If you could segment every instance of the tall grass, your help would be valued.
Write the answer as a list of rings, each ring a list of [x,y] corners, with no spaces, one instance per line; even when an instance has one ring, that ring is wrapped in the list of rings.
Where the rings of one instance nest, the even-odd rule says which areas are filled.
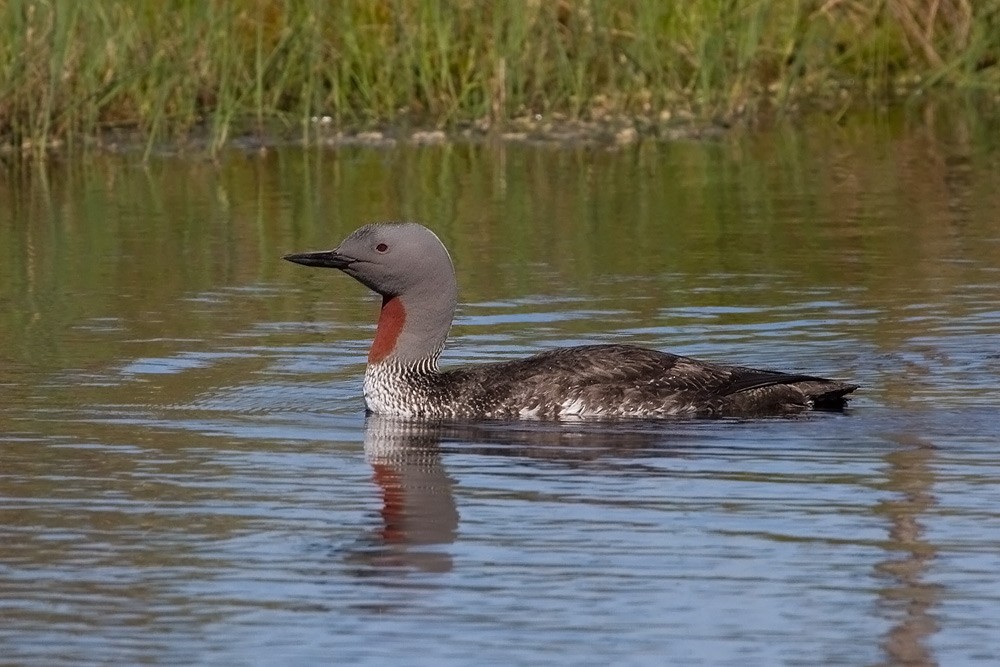
[[[473,122],[483,127],[501,127],[512,119],[540,114],[573,120],[623,116],[709,118],[754,113],[766,105],[788,108],[815,101],[886,102],[912,89],[1000,90],[1000,0],[693,0],[686,2],[635,0],[516,0],[504,3],[471,0],[107,0],[0,0],[0,145],[42,151],[53,146],[111,140],[119,128],[152,143],[200,135],[215,149],[236,133],[293,134],[313,140],[317,116],[328,116],[337,127],[364,127],[390,122],[443,128]]]

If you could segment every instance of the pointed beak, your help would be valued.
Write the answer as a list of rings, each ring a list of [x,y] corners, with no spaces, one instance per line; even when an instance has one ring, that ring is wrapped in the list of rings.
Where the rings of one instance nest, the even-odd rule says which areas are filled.
[[[288,254],[283,257],[285,260],[306,266],[310,266],[327,268],[342,269],[357,261],[356,259],[336,252],[334,249],[330,251],[322,251]]]

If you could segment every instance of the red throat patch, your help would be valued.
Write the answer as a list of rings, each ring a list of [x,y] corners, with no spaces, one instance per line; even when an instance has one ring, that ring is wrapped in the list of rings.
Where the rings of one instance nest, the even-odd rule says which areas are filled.
[[[369,352],[368,363],[377,363],[383,360],[392,353],[405,323],[406,317],[405,309],[399,297],[383,297],[383,302],[377,326],[375,337]]]

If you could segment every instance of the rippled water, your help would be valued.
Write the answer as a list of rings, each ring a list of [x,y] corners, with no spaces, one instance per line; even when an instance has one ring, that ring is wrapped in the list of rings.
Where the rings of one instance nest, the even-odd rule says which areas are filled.
[[[0,187],[0,620],[0,662],[46,665],[100,663],[248,664],[365,663],[416,664],[993,664],[1000,649],[1000,400],[1000,132],[981,119],[863,120],[839,126],[628,148],[456,146],[228,156],[221,165],[166,157],[145,168],[128,156],[93,158],[47,168],[13,167]],[[464,299],[446,357],[448,365],[508,358],[559,345],[623,340],[708,358],[850,378],[864,385],[847,413],[753,421],[419,424],[364,416],[359,382],[378,304],[344,276],[280,262],[284,252],[329,247],[363,221],[403,217],[423,220],[438,230],[454,256]]]

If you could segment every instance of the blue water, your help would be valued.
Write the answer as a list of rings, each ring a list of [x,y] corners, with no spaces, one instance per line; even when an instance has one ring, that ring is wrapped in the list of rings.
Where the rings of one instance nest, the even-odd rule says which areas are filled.
[[[745,421],[412,423],[364,415],[360,381],[377,302],[345,277],[280,263],[280,253],[337,241],[343,229],[297,228],[296,193],[281,176],[298,157],[291,152],[254,167],[273,180],[246,209],[278,213],[244,218],[218,205],[220,182],[244,173],[222,171],[205,191],[169,195],[159,215],[140,200],[118,202],[121,219],[95,213],[72,227],[47,217],[0,226],[16,253],[0,297],[8,306],[0,394],[7,408],[0,421],[0,662],[15,664],[755,664],[993,664],[1000,649],[1000,433],[996,388],[1000,379],[1000,233],[994,221],[997,169],[980,169],[968,177],[963,223],[938,236],[935,213],[918,224],[905,186],[887,203],[881,186],[860,192],[881,202],[878,215],[838,218],[838,199],[811,187],[821,170],[807,170],[796,190],[766,192],[782,205],[766,215],[786,238],[801,232],[801,219],[820,214],[822,242],[778,246],[740,226],[746,199],[720,208],[722,247],[703,243],[708,217],[672,234],[684,251],[623,244],[599,230],[581,240],[565,217],[528,216],[551,252],[551,261],[536,261],[537,245],[512,223],[446,230],[463,286],[463,302],[444,361],[448,365],[516,357],[556,345],[628,341],[706,358],[851,378],[863,386],[846,413]],[[327,155],[337,170],[366,166],[390,183],[402,170],[391,153]],[[749,138],[729,145],[649,148],[666,164],[721,150],[736,165]],[[543,212],[556,205],[530,180],[521,191],[487,200],[506,210],[523,197]],[[636,156],[624,153],[569,161],[582,171],[620,168]],[[621,213],[631,239],[658,214],[642,206]],[[302,191],[361,206],[338,186],[322,181]],[[179,163],[158,166],[157,183],[196,179]],[[567,160],[564,152],[524,148],[523,163]],[[838,138],[833,146],[867,163],[866,145]],[[675,197],[709,187],[688,172]],[[429,188],[425,196],[461,201],[463,190]],[[125,179],[127,163],[100,167]],[[199,222],[168,221],[177,209]],[[486,147],[475,169],[494,164]]]

